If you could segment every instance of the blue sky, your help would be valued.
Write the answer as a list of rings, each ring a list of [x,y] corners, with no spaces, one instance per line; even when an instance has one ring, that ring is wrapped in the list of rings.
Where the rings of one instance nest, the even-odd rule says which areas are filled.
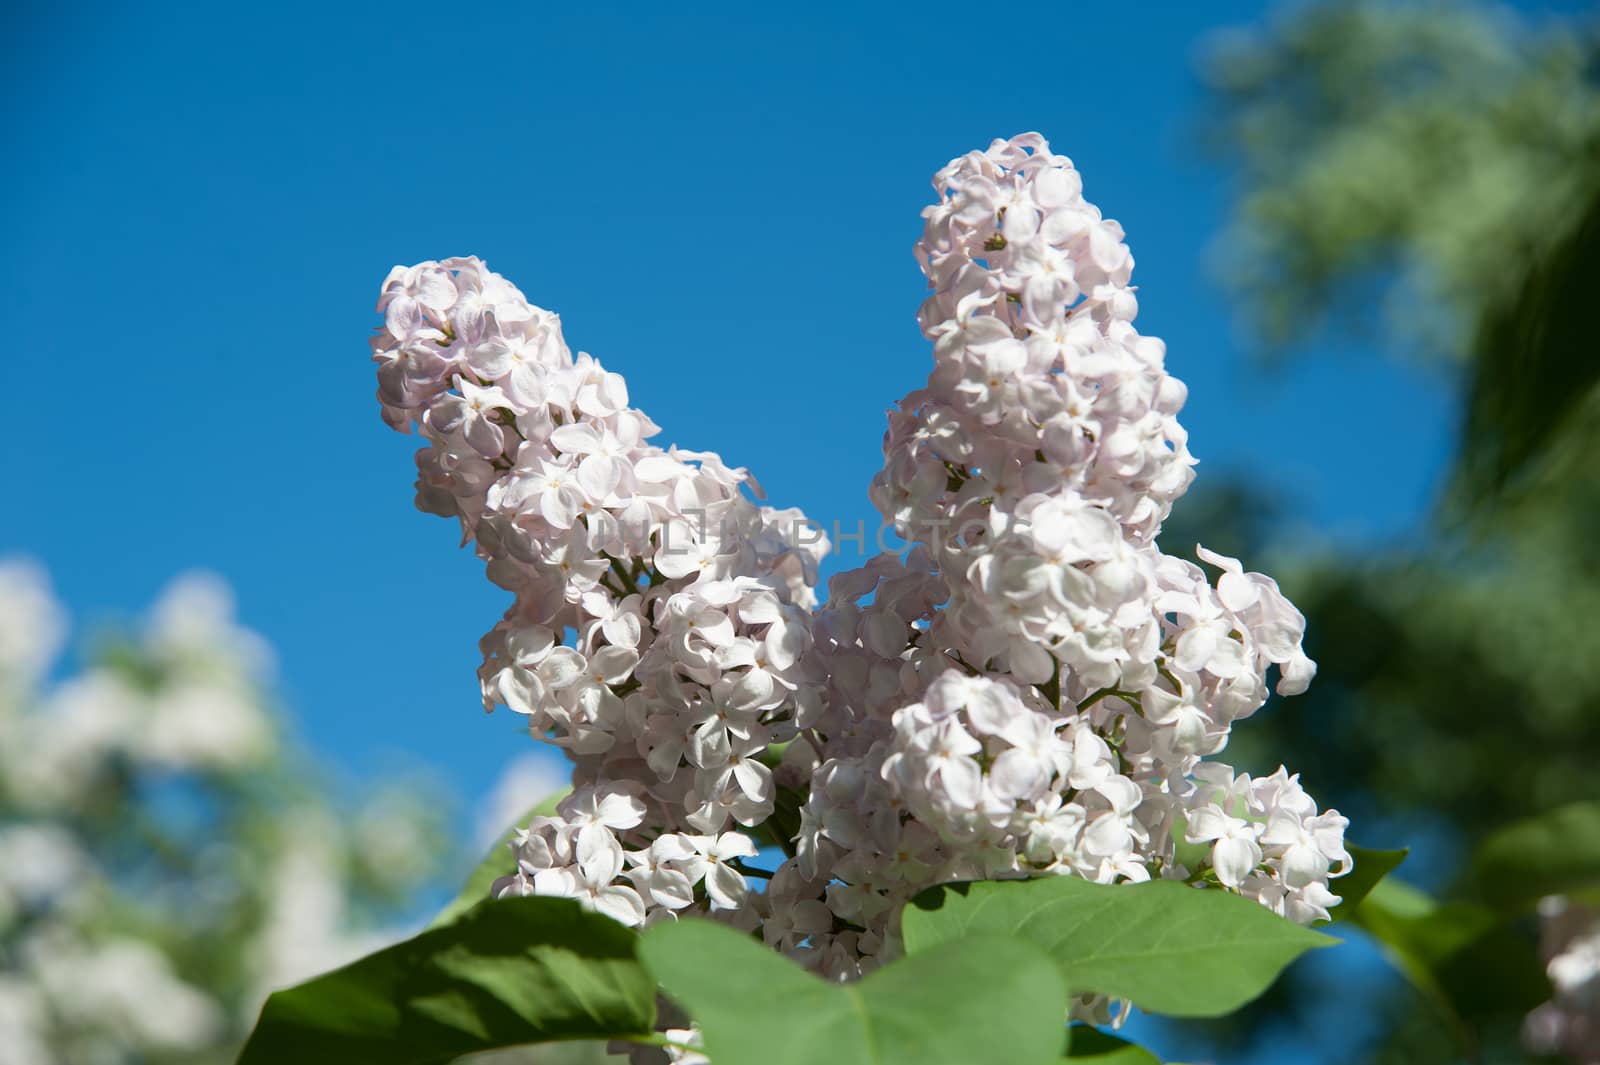
[[[9,481],[0,546],[44,559],[77,616],[138,609],[177,571],[208,566],[236,585],[243,617],[279,647],[284,693],[319,752],[354,771],[374,771],[401,754],[434,766],[470,798],[525,744],[509,716],[483,717],[474,692],[476,641],[505,605],[446,523],[412,510],[412,443],[379,423],[365,347],[378,286],[391,264],[477,253],[562,317],[569,340],[628,376],[633,397],[675,441],[753,467],[778,505],[799,505],[825,526],[875,519],[864,489],[878,463],[885,408],[924,379],[930,357],[912,319],[924,286],[910,252],[935,168],[992,138],[1037,128],[1084,170],[1089,196],[1126,226],[1138,263],[1143,328],[1169,341],[1171,367],[1191,385],[1187,423],[1203,477],[1234,468],[1282,489],[1292,523],[1342,538],[1384,538],[1414,521],[1445,452],[1451,405],[1442,384],[1365,359],[1316,359],[1276,376],[1252,367],[1202,259],[1227,206],[1224,178],[1193,152],[1197,47],[1220,22],[1210,5],[1101,9],[1090,23],[1061,4],[1016,9],[978,40],[970,5],[924,5],[913,20],[892,7],[675,13],[591,7],[582,15],[389,5],[274,6],[270,17],[222,7],[73,10],[28,16],[6,42],[6,135],[0,285],[14,309],[6,336],[17,375],[2,452]],[[1229,21],[1256,20],[1257,5],[1237,5]]]

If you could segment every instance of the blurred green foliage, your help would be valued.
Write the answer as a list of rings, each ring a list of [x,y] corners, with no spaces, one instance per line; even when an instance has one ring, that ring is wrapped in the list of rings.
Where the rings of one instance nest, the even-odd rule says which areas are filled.
[[[1418,345],[1435,358],[1470,359],[1467,342],[1481,312],[1519,288],[1536,256],[1570,227],[1575,206],[1588,195],[1586,161],[1600,132],[1592,37],[1563,24],[1537,29],[1500,6],[1438,0],[1408,3],[1358,0],[1287,6],[1271,25],[1227,34],[1215,42],[1203,67],[1213,105],[1203,128],[1210,146],[1237,174],[1240,196],[1221,265],[1242,309],[1269,346],[1280,349],[1330,323],[1378,328],[1402,345]]]
[[[1501,825],[1600,793],[1600,646],[1591,619],[1600,615],[1600,466],[1592,460],[1600,432],[1600,357],[1586,316],[1600,283],[1600,38],[1594,25],[1526,22],[1505,9],[1470,3],[1359,2],[1293,7],[1267,26],[1231,34],[1217,43],[1203,69],[1213,100],[1203,125],[1209,148],[1237,179],[1237,208],[1218,260],[1237,307],[1274,359],[1334,330],[1457,376],[1465,408],[1448,490],[1420,532],[1401,543],[1364,552],[1301,548],[1273,539],[1275,506],[1247,484],[1207,488],[1181,503],[1162,537],[1172,552],[1199,542],[1251,559],[1274,553],[1273,570],[1310,620],[1306,645],[1320,669],[1309,694],[1271,705],[1229,746],[1229,757],[1252,771],[1294,765],[1318,797],[1350,814],[1363,842],[1403,844],[1409,827],[1444,838],[1447,868],[1432,869],[1451,906],[1472,904],[1480,893],[1466,858],[1473,844]],[[1523,996],[1493,993],[1506,972],[1478,969],[1486,993],[1469,1005],[1463,1034],[1420,999],[1366,1004],[1387,1014],[1385,1033],[1372,1047],[1337,1051],[1336,1061],[1518,1061]],[[1308,984],[1291,981],[1262,1008],[1302,1019],[1313,1009]],[[1261,1012],[1226,1030],[1213,1029],[1227,1061],[1266,1020]],[[1532,921],[1506,930],[1520,945],[1517,966],[1534,959]],[[1355,432],[1383,433],[1384,426],[1360,423],[1359,397],[1349,396]]]

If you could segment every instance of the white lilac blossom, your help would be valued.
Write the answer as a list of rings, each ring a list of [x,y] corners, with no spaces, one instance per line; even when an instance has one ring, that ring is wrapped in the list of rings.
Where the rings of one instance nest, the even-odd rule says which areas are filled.
[[[418,506],[455,517],[487,563],[489,578],[515,595],[513,606],[483,641],[483,701],[526,715],[532,733],[564,749],[576,764],[575,789],[556,818],[537,821],[518,841],[519,869],[499,890],[570,895],[632,924],[679,905],[678,876],[690,876],[710,907],[734,911],[746,906],[744,883],[730,863],[756,849],[728,839],[730,826],[753,827],[771,818],[775,796],[772,770],[758,756],[797,735],[799,720],[816,715],[817,676],[809,656],[815,568],[827,545],[798,512],[758,506],[743,491],[760,492],[745,470],[727,467],[718,456],[649,444],[657,429],[645,414],[629,406],[626,383],[587,354],[569,352],[554,314],[530,306],[516,289],[475,260],[463,259],[394,270],[379,301],[386,323],[374,344],[386,421],[401,427],[413,422],[429,445],[418,453]]]
[[[630,404],[623,378],[565,346],[558,321],[474,258],[394,269],[378,303],[386,321],[373,343],[385,421],[420,432],[418,506],[456,519],[513,605],[483,641],[482,697],[526,716],[533,733],[572,756],[575,789],[553,817],[537,817],[514,841],[516,865],[494,891],[569,896],[632,925],[694,912],[718,915],[834,979],[854,978],[899,951],[898,910],[915,891],[954,879],[1073,875],[1105,883],[1171,878],[1241,893],[1302,924],[1326,917],[1338,900],[1329,881],[1352,868],[1338,812],[1322,811],[1287,770],[1255,779],[1216,761],[1234,725],[1266,702],[1271,671],[1281,694],[1303,692],[1316,669],[1301,648],[1304,620],[1271,579],[1201,547],[1194,562],[1163,554],[1155,538],[1195,465],[1177,417],[1187,389],[1164,369],[1164,344],[1136,332],[1132,261],[1121,227],[1084,199],[1078,171],[1032,133],[956,159],[938,173],[916,253],[932,288],[917,317],[935,355],[932,374],[892,412],[871,499],[909,548],[832,577],[822,603],[811,590],[825,545],[799,514],[753,503],[754,481],[713,454],[649,445],[657,427]],[[786,851],[761,893],[746,887],[759,838]],[[1177,859],[1179,841],[1205,856],[1190,868]]]

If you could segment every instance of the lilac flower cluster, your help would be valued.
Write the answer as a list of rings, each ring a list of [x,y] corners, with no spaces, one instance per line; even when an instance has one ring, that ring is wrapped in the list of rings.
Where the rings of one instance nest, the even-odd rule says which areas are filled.
[[[917,254],[933,288],[918,317],[935,354],[932,374],[893,412],[871,498],[909,548],[831,578],[824,603],[812,592],[825,545],[795,512],[759,506],[752,478],[710,454],[654,447],[655,424],[629,404],[623,379],[563,342],[559,322],[473,258],[393,270],[378,304],[386,323],[373,343],[385,421],[420,433],[418,506],[456,519],[514,605],[484,639],[483,700],[527,716],[532,732],[572,756],[575,786],[554,817],[536,818],[515,840],[516,866],[495,892],[569,895],[632,925],[691,911],[715,913],[834,979],[851,979],[898,952],[898,910],[915,891],[954,879],[1072,874],[1105,883],[1173,877],[1242,893],[1301,923],[1324,917],[1337,901],[1328,881],[1350,870],[1342,816],[1319,808],[1287,771],[1256,779],[1206,759],[1224,749],[1232,726],[1266,702],[1270,671],[1281,694],[1302,692],[1316,669],[1301,648],[1304,620],[1271,579],[1200,548],[1219,576],[1159,550],[1155,534],[1194,474],[1178,414],[1187,390],[1164,370],[1164,344],[1136,332],[1132,261],[1121,228],[1084,199],[1077,170],[1032,133],[956,159],[938,173]],[[781,865],[752,873],[759,842],[784,848]]]

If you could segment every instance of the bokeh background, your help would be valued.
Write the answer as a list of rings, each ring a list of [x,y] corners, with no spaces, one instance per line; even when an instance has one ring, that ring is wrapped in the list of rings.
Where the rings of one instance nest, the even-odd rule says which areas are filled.
[[[1089,197],[1127,228],[1145,331],[1163,338],[1192,398],[1183,416],[1201,465],[1162,542],[1185,554],[1197,540],[1275,574],[1310,619],[1308,648],[1323,668],[1310,694],[1270,707],[1236,734],[1228,756],[1251,770],[1290,765],[1366,846],[1412,846],[1403,877],[1448,896],[1474,841],[1501,823],[1600,793],[1600,600],[1597,363],[1581,317],[1600,285],[1600,23],[1588,3],[1348,3],[695,6],[37,5],[0,14],[0,123],[9,164],[0,169],[0,288],[9,311],[0,574],[0,1064],[228,1061],[262,994],[416,927],[513,816],[561,782],[561,762],[477,701],[477,640],[505,605],[448,525],[412,510],[412,446],[379,423],[365,346],[379,284],[392,264],[476,253],[563,319],[568,340],[620,371],[668,440],[752,467],[774,501],[848,533],[877,521],[866,495],[889,404],[923,380],[930,357],[912,318],[924,286],[910,254],[935,168],[992,138],[1037,129],[1077,162]],[[1228,1024],[1157,1028],[1135,1019],[1141,1041],[1172,1058],[1232,1062],[1535,1061],[1526,1015],[1552,988],[1495,988],[1461,1033],[1360,943],[1306,962],[1262,1005]]]

